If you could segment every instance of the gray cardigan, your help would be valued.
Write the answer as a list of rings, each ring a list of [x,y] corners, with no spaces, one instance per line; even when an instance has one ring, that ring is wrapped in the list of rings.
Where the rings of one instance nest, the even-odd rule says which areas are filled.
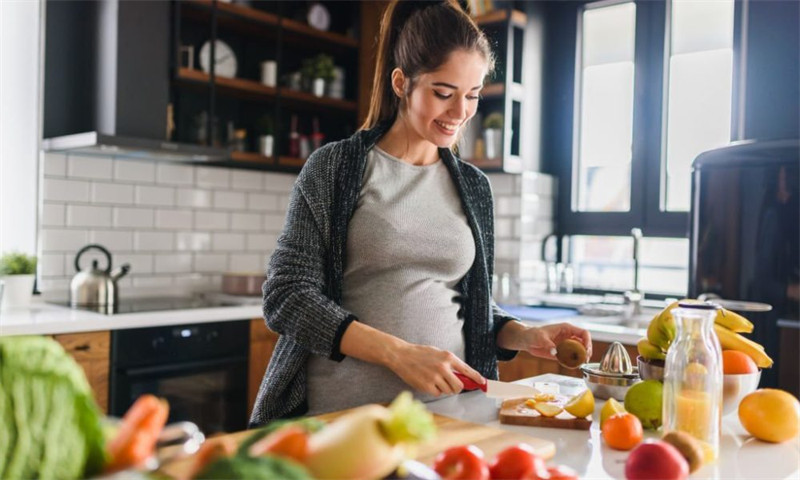
[[[344,332],[356,317],[341,307],[343,274],[345,259],[348,223],[353,214],[360,191],[367,153],[389,127],[387,123],[373,129],[360,131],[347,139],[326,145],[313,153],[298,176],[292,191],[285,224],[268,267],[268,278],[263,287],[263,311],[267,326],[281,335],[261,384],[250,422],[251,427],[262,425],[274,419],[303,415],[307,410],[306,364],[310,354],[322,355],[339,361],[345,357],[338,349]],[[516,352],[497,348],[496,334],[506,322],[515,319],[495,305],[490,294],[493,269],[494,227],[492,191],[487,177],[475,167],[459,160],[447,149],[440,148],[439,153],[454,181],[475,240],[476,254],[474,264],[458,286],[463,304],[466,362],[487,378],[497,379],[497,360],[510,360]]]

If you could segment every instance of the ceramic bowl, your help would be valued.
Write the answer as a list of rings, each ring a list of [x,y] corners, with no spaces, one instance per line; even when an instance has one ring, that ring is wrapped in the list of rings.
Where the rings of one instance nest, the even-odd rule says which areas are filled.
[[[722,416],[727,415],[737,411],[739,404],[744,397],[758,388],[761,374],[761,370],[756,372],[747,374],[727,374],[723,375],[723,397]]]

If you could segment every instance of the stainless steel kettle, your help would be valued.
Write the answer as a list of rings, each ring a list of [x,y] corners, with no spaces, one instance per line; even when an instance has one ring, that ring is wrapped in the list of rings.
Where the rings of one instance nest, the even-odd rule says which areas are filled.
[[[70,306],[75,307],[98,307],[108,309],[112,309],[117,302],[118,296],[117,280],[129,272],[131,266],[127,263],[111,271],[112,261],[110,252],[102,246],[97,244],[91,244],[82,248],[77,254],[75,260],[75,268],[78,273],[72,278],[70,288]],[[98,269],[98,260],[93,260],[91,269],[82,270],[80,266],[80,258],[86,252],[93,249],[101,251],[107,259],[106,269]]]

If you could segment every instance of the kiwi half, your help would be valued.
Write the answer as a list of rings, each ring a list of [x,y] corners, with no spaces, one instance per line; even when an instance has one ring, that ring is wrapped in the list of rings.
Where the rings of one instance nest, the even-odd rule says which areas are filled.
[[[559,363],[563,366],[570,369],[575,369],[587,361],[587,353],[583,344],[578,341],[572,339],[568,339],[561,342],[556,348],[556,357]]]

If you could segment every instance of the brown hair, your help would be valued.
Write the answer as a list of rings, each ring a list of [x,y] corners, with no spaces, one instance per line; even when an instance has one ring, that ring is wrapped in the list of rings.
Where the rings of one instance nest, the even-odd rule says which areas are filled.
[[[458,50],[481,53],[487,62],[489,74],[493,71],[495,59],[487,37],[464,11],[456,0],[423,1],[393,0],[387,7],[382,17],[375,71],[369,110],[361,129],[370,129],[380,122],[396,119],[400,103],[391,86],[391,72],[396,68],[401,69],[409,81],[406,87],[406,95],[410,93],[416,80],[420,75],[434,71],[446,62],[451,53]]]

